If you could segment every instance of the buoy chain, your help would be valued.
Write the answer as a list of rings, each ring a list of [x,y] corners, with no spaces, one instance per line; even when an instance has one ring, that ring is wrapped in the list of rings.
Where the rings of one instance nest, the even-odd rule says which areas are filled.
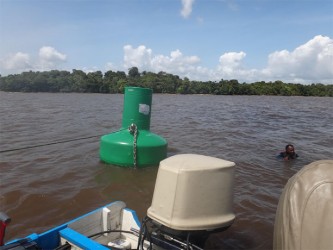
[[[128,130],[129,128],[130,133],[134,135],[133,140],[133,162],[134,168],[137,168],[137,151],[136,153],[137,149],[137,132],[138,134],[137,126],[133,123],[129,126]]]
[[[137,135],[138,131],[137,130],[137,126],[135,129],[134,135],[133,150],[133,154],[134,168],[137,168]]]

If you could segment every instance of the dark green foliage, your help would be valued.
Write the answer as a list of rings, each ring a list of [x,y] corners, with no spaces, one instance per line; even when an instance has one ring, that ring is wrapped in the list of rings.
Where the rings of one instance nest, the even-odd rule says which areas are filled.
[[[72,72],[55,70],[43,72],[34,72],[30,71],[19,74],[4,76],[0,76],[0,91],[23,92],[74,92],[97,93],[123,93],[126,86],[134,86],[151,88],[154,93],[185,94],[202,94],[225,95],[269,95],[292,96],[333,96],[333,84],[327,85],[318,83],[309,85],[283,83],[282,81],[268,82],[263,81],[251,83],[239,83],[237,79],[229,80],[222,79],[218,82],[213,82],[191,81],[186,76],[183,80],[178,76],[164,72],[154,73],[145,71],[140,73],[137,67],[133,67],[128,70],[128,75],[124,72],[120,71],[114,72],[110,70],[103,74],[101,71],[86,73],[81,70],[73,70]]]

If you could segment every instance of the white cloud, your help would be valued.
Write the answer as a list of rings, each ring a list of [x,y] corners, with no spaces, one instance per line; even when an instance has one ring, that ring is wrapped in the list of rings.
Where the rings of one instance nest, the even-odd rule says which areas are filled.
[[[235,52],[229,51],[220,55],[215,67],[211,68],[204,67],[201,63],[200,57],[196,55],[185,55],[178,49],[172,51],[167,55],[153,53],[152,49],[142,45],[135,47],[131,45],[125,45],[123,49],[124,53],[123,62],[106,64],[106,70],[119,70],[127,72],[130,67],[138,67],[140,71],[148,71],[157,73],[161,71],[177,75],[181,77],[187,77],[192,80],[211,81],[218,81],[222,79],[236,79],[240,82],[270,81],[281,80],[285,82],[309,84],[307,83],[316,83],[333,84],[333,39],[326,36],[319,35],[314,37],[307,42],[290,51],[286,50],[274,51],[267,56],[267,65],[262,68],[248,68],[244,62],[248,54],[243,51]],[[34,56],[27,53],[19,52],[0,59],[0,71],[3,75],[31,70],[46,70],[57,69],[59,65],[65,62],[67,58],[65,54],[58,51],[54,47],[45,46],[40,49],[38,54]],[[88,66],[88,68],[83,68],[86,72],[101,70],[96,67]],[[71,68],[78,68],[75,65]]]
[[[307,83],[319,82],[329,84],[333,84],[333,40],[328,37],[322,36],[315,36],[314,38],[291,51],[286,50],[276,51],[268,55],[268,62],[266,67],[262,69],[249,69],[245,68],[243,61],[247,54],[243,52],[229,52],[224,54],[220,57],[219,64],[216,71],[211,76],[214,80],[222,79],[238,79],[240,82],[269,81],[281,80],[285,82],[300,83],[306,84]]]
[[[56,69],[58,65],[66,61],[67,56],[57,51],[54,47],[45,46],[40,49],[37,57],[32,57],[27,53],[18,52],[13,55],[10,55],[0,61],[0,70],[10,74],[11,73],[17,73],[25,71],[33,70],[42,71]]]
[[[43,46],[39,51],[39,57],[43,60],[52,61],[57,60],[61,61],[65,61],[67,56],[64,54],[62,54],[52,47],[48,46]]]
[[[156,72],[163,71],[185,77],[185,76],[192,80],[213,81],[218,81],[222,79],[237,79],[241,82],[270,81],[281,80],[286,82],[307,84],[308,83],[319,82],[327,84],[333,84],[333,39],[323,36],[315,36],[314,38],[296,48],[292,51],[284,50],[274,52],[268,55],[267,66],[261,69],[249,68],[245,67],[244,60],[247,54],[243,51],[237,52],[226,52],[219,57],[219,61],[216,67],[211,69],[199,65],[201,59],[197,56],[184,56],[180,50],[172,51],[169,56],[165,55],[154,55],[152,50],[142,45],[136,48],[129,45],[124,46],[124,65],[126,70],[131,67],[136,66],[141,71],[149,71]]]
[[[60,63],[65,62],[67,57],[66,55],[59,52],[54,48],[49,46],[43,46],[39,51],[39,66],[41,69],[42,70],[48,70],[53,69]]]
[[[181,0],[182,6],[181,14],[184,18],[188,18],[192,12],[192,6],[194,2],[194,0]]]
[[[125,45],[124,48],[124,68],[128,69],[132,67],[138,67],[142,71],[149,71],[158,72],[162,71],[175,74],[182,74],[194,71],[196,67],[195,65],[199,63],[200,59],[196,56],[185,56],[178,50],[172,51],[169,56],[161,55],[155,55],[154,57],[152,50],[142,45],[134,49],[131,45]],[[110,62],[108,65],[112,65]]]
[[[8,57],[2,60],[1,60],[0,64],[1,68],[3,68],[9,71],[14,70],[18,70],[18,71],[27,69],[31,69],[32,67],[30,63],[30,58],[29,54],[24,53],[20,52],[17,52],[16,54],[8,56]]]
[[[151,60],[152,50],[147,48],[146,47],[142,45],[137,48],[134,48],[130,45],[125,45],[123,49],[124,49],[124,67],[127,69],[136,66],[136,67],[145,68],[151,68]]]
[[[318,35],[306,43],[298,47],[294,50],[290,52],[286,50],[278,51],[271,53],[268,57],[268,63],[267,68],[263,70],[264,73],[269,75],[274,78],[278,78],[279,77],[293,81],[295,79],[303,79],[304,82],[307,79],[315,81],[333,82],[333,40],[328,37]]]
[[[93,66],[91,67],[82,67],[84,68],[80,69],[86,73],[92,73],[97,71],[101,71],[97,66]]]
[[[219,59],[219,63],[220,63],[217,68],[218,72],[219,72],[222,74],[231,74],[236,70],[240,70],[242,65],[241,65],[243,58],[245,58],[246,55],[247,54],[242,51],[240,52],[229,52],[222,55]]]

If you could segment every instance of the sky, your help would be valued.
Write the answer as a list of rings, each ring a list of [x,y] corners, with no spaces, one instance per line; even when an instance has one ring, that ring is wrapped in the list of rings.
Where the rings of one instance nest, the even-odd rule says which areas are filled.
[[[333,0],[327,0],[0,0],[0,74],[4,76],[29,71],[65,70],[70,72],[75,69],[87,72],[101,71],[105,73],[109,70],[127,72],[132,67],[138,67],[139,72],[147,71],[157,73],[161,71],[198,81],[215,81],[236,79],[240,82],[273,81],[281,80],[282,82],[308,84],[314,83],[333,84]]]

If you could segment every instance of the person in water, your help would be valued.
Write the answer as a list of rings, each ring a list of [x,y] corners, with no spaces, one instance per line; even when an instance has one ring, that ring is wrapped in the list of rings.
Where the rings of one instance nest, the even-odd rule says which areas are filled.
[[[284,159],[285,160],[289,160],[296,159],[298,156],[293,145],[292,144],[288,144],[287,146],[286,144],[285,151],[280,153],[279,156],[279,157]]]

